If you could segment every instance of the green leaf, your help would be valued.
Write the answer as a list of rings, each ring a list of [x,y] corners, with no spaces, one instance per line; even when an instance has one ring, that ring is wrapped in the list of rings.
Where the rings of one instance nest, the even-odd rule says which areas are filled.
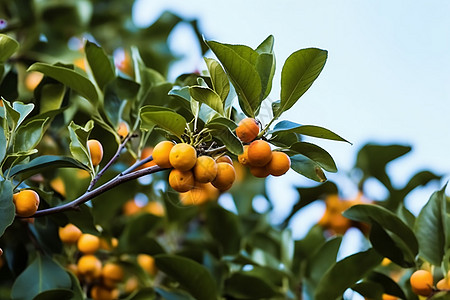
[[[65,86],[59,83],[49,83],[44,85],[43,84],[40,94],[40,113],[44,113],[50,111],[55,110],[60,108],[66,91]]]
[[[275,72],[275,58],[274,54],[270,53],[261,53],[258,57],[255,67],[258,73],[261,80],[261,88],[262,86],[261,95],[261,99],[265,99],[269,95],[272,88],[272,83]]]
[[[367,281],[362,281],[352,286],[351,289],[357,292],[358,293],[366,299],[382,299],[383,291],[383,287],[379,284],[375,282]]]
[[[329,240],[319,248],[307,263],[306,275],[309,280],[315,285],[319,282],[322,277],[329,268],[336,263],[337,255],[342,241],[342,237],[336,237]]]
[[[225,72],[219,63],[215,59],[209,58],[204,58],[210,75],[214,91],[219,95],[223,103],[226,99],[230,91],[230,84],[227,76]]]
[[[207,44],[217,57],[222,64],[235,88],[238,95],[240,106],[245,114],[250,117],[255,117],[255,112],[259,109],[261,102],[260,95],[262,90],[260,77],[254,66],[256,60],[258,56],[257,52],[248,47],[237,45],[222,44],[214,41],[207,41]]]
[[[214,124],[219,124],[223,125],[227,127],[232,131],[233,131],[237,128],[237,124],[232,120],[224,117],[217,117],[212,119],[205,125],[205,126],[207,129],[209,124],[213,124],[213,125],[213,129],[215,125]]]
[[[72,290],[68,289],[51,289],[53,290],[48,290],[40,293],[33,298],[33,300],[49,300],[53,299],[64,300],[72,300],[74,296],[74,292]]]
[[[369,249],[369,250],[357,253],[347,257],[338,262],[329,269],[324,275],[317,286],[314,299],[317,300],[333,300],[342,297],[344,291],[350,287],[363,277],[375,267],[379,265],[383,258],[373,249]]]
[[[323,182],[327,180],[327,179],[320,165],[309,158],[300,154],[298,154],[290,157],[291,161],[291,168],[298,173],[308,178],[318,182]]]
[[[236,136],[230,129],[230,128],[223,124],[218,122],[214,122],[214,120],[207,124],[207,128],[211,129],[211,134],[216,138],[222,142],[227,148],[227,150],[236,155],[239,155],[243,153],[243,146],[240,140]]]
[[[12,299],[19,299],[23,300],[32,299],[39,294],[45,291],[57,289],[70,289],[72,284],[70,277],[66,271],[58,264],[49,257],[47,256],[43,256],[37,253],[37,257],[25,270],[25,271],[18,276],[12,287],[11,294]]]
[[[2,236],[6,228],[12,224],[14,220],[15,216],[15,207],[13,201],[13,188],[11,182],[0,177],[0,237]]]
[[[274,38],[273,35],[269,35],[255,50],[256,52],[260,54],[265,53],[273,53],[274,42]]]
[[[270,299],[275,296],[279,295],[273,286],[266,281],[262,278],[246,274],[243,272],[236,272],[231,275],[225,282],[225,292],[226,294],[238,299]]]
[[[175,291],[172,287],[170,290],[166,290],[161,288],[155,288],[155,291],[163,298],[161,299],[172,300],[195,300],[194,298],[185,292],[176,290]],[[141,300],[146,300],[147,298],[143,299]]]
[[[443,217],[443,213],[445,206],[444,202],[446,202],[445,190],[446,186],[445,185],[442,189],[433,193],[429,200],[421,210],[416,220],[414,228],[415,233],[419,242],[419,256],[425,260],[436,266],[440,266],[443,257],[445,253],[445,243],[446,241],[444,224],[447,222]]]
[[[198,300],[209,300],[216,299],[218,296],[216,288],[216,283],[205,267],[198,263],[190,259],[175,255],[165,254],[155,255],[155,261],[157,268],[180,283],[188,292]]]
[[[229,255],[234,254],[239,252],[240,248],[241,235],[242,235],[238,217],[233,213],[225,209],[218,205],[211,205],[208,210],[207,219],[206,221],[207,227],[212,236],[221,247],[224,255]]]
[[[220,114],[223,115],[224,113],[222,100],[218,94],[210,88],[201,86],[193,86],[189,88],[190,94],[193,99],[201,103],[203,103],[207,105]]]
[[[70,137],[71,141],[70,146],[70,150],[75,159],[76,159],[83,164],[90,167],[91,171],[93,168],[87,147],[87,143],[90,133],[94,126],[92,119],[86,123],[85,127],[80,127],[82,126],[77,125],[72,121],[69,125],[68,130],[69,128]]]
[[[349,141],[343,138],[331,131],[325,128],[317,126],[311,125],[303,125],[293,122],[285,120],[276,124],[274,128],[269,133],[274,135],[278,135],[280,133],[295,133],[303,135],[325,139],[338,141],[342,141],[351,144]]]
[[[88,100],[95,106],[98,102],[98,95],[95,87],[89,79],[71,69],[60,66],[43,63],[36,63],[28,68],[27,72],[34,71],[40,72],[45,75],[54,79],[62,83],[77,92]]]
[[[32,120],[26,124],[19,127],[15,136],[14,145],[14,152],[28,151],[33,149],[37,146],[45,132],[44,129],[49,120],[49,118],[45,119],[38,119]]]
[[[14,52],[16,52],[19,47],[19,43],[14,39],[4,34],[0,34],[0,62],[2,63],[6,61]]]
[[[34,108],[34,104],[33,103],[25,104],[21,102],[17,101],[16,101],[11,104],[13,104],[12,106],[15,111],[19,113],[20,116],[18,120],[17,121],[17,127],[15,128],[18,128],[29,114],[31,113]]]
[[[419,252],[418,243],[416,237],[410,228],[393,213],[390,211],[378,205],[366,204],[359,204],[351,207],[343,213],[344,216],[355,221],[364,222],[371,224],[378,223],[383,229],[391,232],[397,236],[398,242],[402,241],[406,245],[408,250],[415,256]]]
[[[6,130],[5,135],[8,136],[10,135],[10,132],[14,132],[18,125],[17,125],[20,118],[20,113],[15,110],[12,106],[9,101],[7,101],[2,96],[2,101],[4,105],[4,109],[5,113],[4,118],[6,119],[6,123],[4,123],[4,129]]]
[[[396,296],[402,299],[407,299],[407,298],[400,286],[392,279],[388,276],[385,275],[385,274],[373,271],[368,275],[367,279],[378,284],[382,286],[383,288],[384,293],[391,295]]]
[[[107,55],[103,49],[95,44],[88,41],[86,41],[85,48],[86,57],[95,79],[100,89],[103,90],[105,86],[115,78],[115,73],[112,65]]]
[[[116,82],[114,81],[104,87],[104,110],[107,117],[110,122],[114,128],[118,126],[120,120],[120,116],[122,112],[121,108],[122,104],[122,100],[120,99],[115,91]]]
[[[292,107],[297,101],[310,87],[321,72],[327,60],[327,51],[315,48],[309,48],[307,49],[302,49],[295,52],[288,57],[283,67],[281,75],[281,86],[280,107],[276,112],[275,117],[279,117],[284,112]]]
[[[6,155],[6,150],[7,152],[6,145],[7,147],[7,142],[3,126],[0,122],[0,162],[2,162]]]
[[[142,121],[141,125],[141,129],[146,130],[150,130],[156,125],[165,130],[175,135],[180,138],[184,131],[187,123],[185,118],[174,111],[168,108],[156,106],[148,105],[140,108],[140,116]]]
[[[337,168],[335,163],[333,159],[329,153],[322,148],[314,144],[306,142],[298,142],[291,145],[289,149],[297,153],[305,156],[317,163],[320,167],[330,172],[337,172]]]
[[[74,159],[70,157],[59,156],[49,155],[44,155],[35,158],[27,163],[14,166],[9,172],[9,176],[12,177],[19,175],[21,175],[21,180],[31,177],[33,175],[44,172],[48,170],[53,170],[57,168],[78,168],[87,170],[85,166]]]

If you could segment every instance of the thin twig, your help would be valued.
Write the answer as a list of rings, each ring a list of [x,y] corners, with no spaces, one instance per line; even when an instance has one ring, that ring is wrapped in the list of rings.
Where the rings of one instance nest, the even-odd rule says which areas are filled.
[[[137,168],[153,160],[153,158],[151,154],[150,156],[149,156],[142,160],[140,160],[136,162],[131,166],[127,169],[119,174],[119,176],[122,176],[128,174]]]
[[[212,149],[209,149],[204,151],[206,155],[207,154],[214,154],[214,153],[226,150],[226,146],[220,146],[220,147]]]
[[[125,146],[126,144],[132,136],[130,133],[129,135],[127,135],[123,141],[119,146],[115,154],[110,160],[96,175],[92,180],[87,190],[89,193],[100,178],[105,172],[119,157],[122,150]]]

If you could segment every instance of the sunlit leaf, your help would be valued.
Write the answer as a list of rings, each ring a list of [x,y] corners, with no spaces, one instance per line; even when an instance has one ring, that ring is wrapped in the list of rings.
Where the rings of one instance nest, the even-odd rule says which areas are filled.
[[[206,104],[220,114],[223,115],[224,113],[222,100],[218,94],[214,91],[207,87],[197,86],[193,86],[189,88],[189,89],[191,97],[198,102]]]
[[[141,108],[140,113],[141,118],[142,122],[141,125],[141,129],[147,130],[151,130],[155,125],[179,137],[183,134],[187,123],[185,118],[174,111],[168,108],[148,105]]]
[[[226,100],[228,95],[230,91],[230,84],[227,76],[225,72],[217,61],[211,58],[204,58],[210,75],[213,86],[214,91],[218,94],[223,102]]]
[[[60,108],[66,91],[65,86],[59,83],[49,83],[44,85],[43,84],[40,94],[40,113],[44,113],[50,111],[55,110]]]
[[[19,43],[14,39],[4,34],[0,34],[0,62],[5,62],[19,47]]]
[[[291,161],[291,168],[298,173],[306,177],[315,181],[322,182],[326,181],[327,179],[320,165],[306,156],[299,154],[290,157]]]
[[[19,127],[15,136],[14,144],[13,148],[15,152],[26,151],[34,149],[40,141],[44,133],[45,133],[44,128],[49,120],[48,118],[46,119],[39,119],[33,120]]]
[[[89,153],[87,147],[87,142],[91,131],[92,131],[94,124],[92,120],[88,121],[84,127],[77,125],[72,121],[69,126],[70,139],[71,141],[70,146],[70,150],[75,159],[76,159],[83,164],[87,166],[91,166],[90,169],[94,169],[91,162]]]
[[[306,142],[298,142],[291,145],[289,149],[297,153],[305,156],[312,160],[316,163],[322,168],[330,172],[337,172],[337,168],[335,163],[333,159],[329,153],[322,148],[314,144]]]

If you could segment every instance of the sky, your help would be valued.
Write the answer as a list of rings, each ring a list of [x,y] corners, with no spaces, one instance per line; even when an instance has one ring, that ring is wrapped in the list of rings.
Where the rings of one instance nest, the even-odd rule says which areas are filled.
[[[290,54],[302,48],[317,47],[328,51],[328,59],[324,69],[316,81],[292,109],[281,117],[298,123],[316,125],[327,128],[349,140],[352,144],[325,141],[317,139],[313,141],[327,150],[334,158],[339,170],[337,174],[327,173],[328,178],[345,187],[343,197],[350,198],[355,197],[356,189],[343,175],[353,166],[357,151],[367,142],[409,145],[413,146],[413,151],[389,165],[388,171],[392,178],[394,185],[403,186],[413,174],[423,169],[428,169],[445,176],[441,182],[414,192],[407,198],[407,206],[416,214],[428,199],[432,192],[442,187],[449,178],[450,170],[450,121],[450,17],[450,2],[445,0],[413,1],[400,0],[394,1],[319,0],[243,1],[232,0],[215,2],[202,0],[191,1],[175,0],[162,1],[138,0],[134,12],[135,22],[140,26],[147,26],[154,22],[165,9],[189,19],[197,19],[206,39],[233,44],[245,44],[254,48],[269,35],[273,35],[275,39],[274,51],[277,59],[277,68],[270,99],[279,99],[280,87],[280,75],[283,63]],[[186,26],[178,25],[169,39],[170,47],[184,58],[172,66],[170,76],[205,68],[198,46],[193,41],[193,32]],[[283,199],[276,203],[273,217],[275,222],[282,220],[298,197],[293,186],[312,186],[317,184],[291,171],[282,178],[269,178],[268,183],[269,196],[283,190]],[[294,237],[302,237],[323,211],[324,205],[317,202],[295,218],[292,223]],[[370,190],[373,199],[382,199],[383,191],[373,181]]]

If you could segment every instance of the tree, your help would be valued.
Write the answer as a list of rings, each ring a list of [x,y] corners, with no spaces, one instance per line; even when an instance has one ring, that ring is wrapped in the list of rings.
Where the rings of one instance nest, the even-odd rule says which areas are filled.
[[[404,197],[414,189],[440,177],[427,170],[416,174],[403,189],[393,187],[385,170],[387,163],[409,151],[409,147],[368,145],[361,149],[355,166],[363,175],[357,183],[362,193],[367,178],[376,178],[390,191],[390,197],[384,201],[341,201],[336,184],[327,180],[325,172],[337,172],[336,164],[328,152],[313,143],[304,141],[304,136],[347,142],[344,138],[323,127],[296,123],[282,118],[284,112],[292,108],[320,74],[326,62],[328,51],[315,48],[300,49],[289,56],[282,67],[280,100],[269,101],[275,69],[274,37],[270,36],[255,47],[227,44],[203,38],[195,20],[185,20],[167,11],[149,28],[139,29],[130,25],[132,1],[67,1],[57,2],[7,1],[0,12],[5,19],[0,40],[1,99],[0,116],[0,246],[3,250],[0,280],[2,297],[17,299],[269,299],[338,299],[349,288],[369,298],[380,299],[385,293],[404,299],[417,299],[407,282],[393,280],[387,272],[394,269],[408,276],[416,269],[431,269],[436,279],[446,278],[439,286],[419,289],[412,284],[413,291],[438,299],[445,296],[448,285],[447,199],[443,189],[434,194],[416,219],[403,205]],[[283,224],[271,224],[266,213],[255,212],[251,202],[256,195],[265,195],[264,177],[283,175],[289,168],[320,184],[312,188],[298,188],[300,199]],[[188,22],[197,34],[203,55],[210,50],[216,58],[205,58],[205,72],[182,74],[172,83],[167,81],[166,74],[174,57],[165,41],[179,22]],[[294,241],[288,228],[289,220],[308,203],[326,200],[327,212],[303,240]],[[352,226],[360,229],[367,237],[370,247],[336,262],[341,236]],[[225,209],[217,203],[218,196],[227,192],[235,203],[237,214]],[[384,256],[397,266],[382,264]]]

